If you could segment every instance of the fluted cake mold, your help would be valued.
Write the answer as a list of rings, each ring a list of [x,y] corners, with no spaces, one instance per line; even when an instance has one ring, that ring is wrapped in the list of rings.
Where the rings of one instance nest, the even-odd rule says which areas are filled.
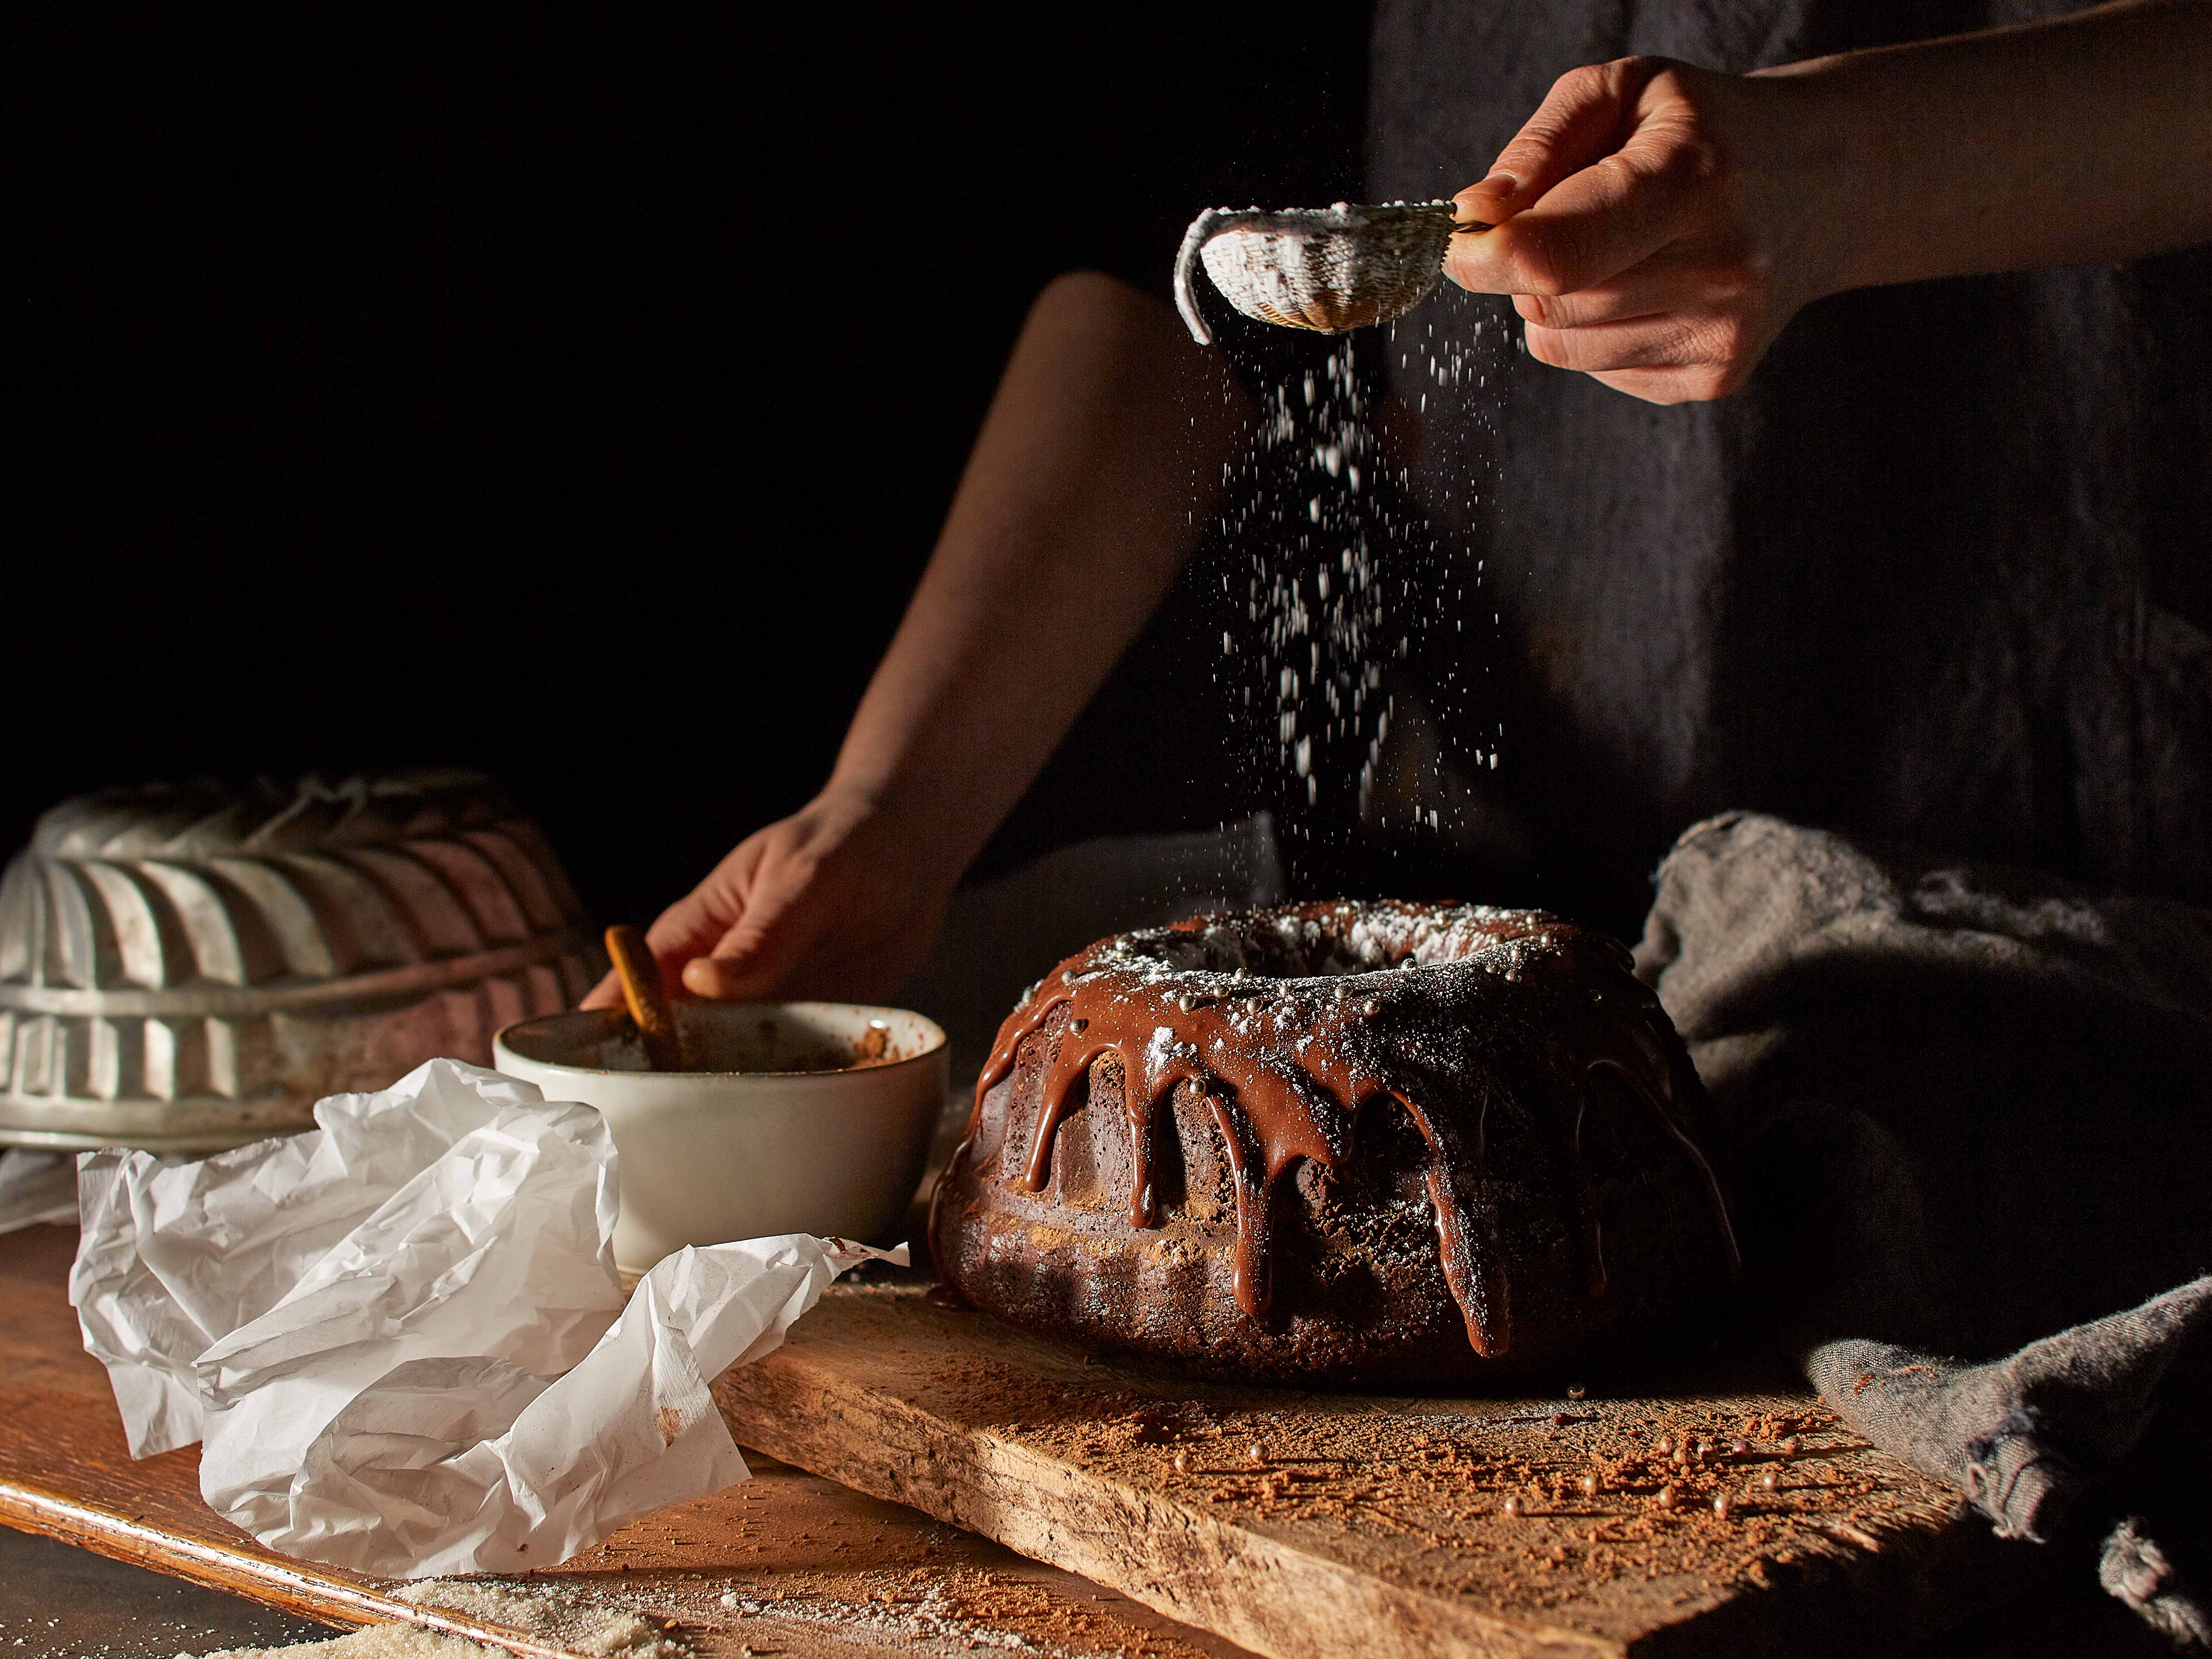
[[[1675,1337],[1724,1293],[1736,1267],[1728,1212],[1703,1148],[1707,1102],[1683,1044],[1618,941],[1545,913],[1463,905],[1338,902],[1212,917],[1103,940],[1054,969],[1013,1011],[980,1079],[966,1137],[934,1193],[930,1236],[940,1273],[970,1302],[1019,1326],[1217,1376],[1358,1386],[1472,1389],[1597,1361],[1640,1340]]]
[[[603,965],[573,888],[538,828],[490,780],[470,772],[426,772],[287,784],[149,786],[78,797],[48,811],[0,880],[0,1142],[67,1149],[120,1145],[174,1152],[210,1152],[311,1124],[313,1101],[331,1092],[385,1086],[425,1059],[443,1054],[489,1064],[494,1033],[506,1024],[573,1006]]]

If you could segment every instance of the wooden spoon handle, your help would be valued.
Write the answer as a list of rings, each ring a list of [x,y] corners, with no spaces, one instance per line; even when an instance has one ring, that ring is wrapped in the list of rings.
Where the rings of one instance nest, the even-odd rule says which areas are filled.
[[[628,1008],[640,1031],[649,1066],[655,1071],[679,1071],[685,1068],[675,1012],[665,988],[658,963],[639,930],[626,924],[608,927],[604,943],[620,980]]]

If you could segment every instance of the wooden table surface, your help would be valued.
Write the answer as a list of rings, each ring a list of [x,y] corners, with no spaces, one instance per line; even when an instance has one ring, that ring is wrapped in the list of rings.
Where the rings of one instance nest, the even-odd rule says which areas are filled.
[[[1041,1564],[902,1504],[873,1499],[749,1450],[754,1480],[642,1519],[560,1568],[495,1583],[533,1607],[557,1589],[589,1617],[647,1616],[700,1658],[780,1653],[797,1659],[1012,1650],[1046,1659],[1234,1659],[1243,1650],[1079,1577]],[[103,1370],[82,1352],[64,1286],[75,1230],[40,1226],[0,1237],[0,1522],[333,1626],[399,1620],[465,1635],[517,1653],[552,1656],[575,1650],[569,1611],[524,1628],[465,1611],[441,1612],[398,1599],[397,1584],[277,1557],[207,1510],[198,1496],[196,1449],[131,1461]],[[123,1570],[69,1571],[70,1558],[26,1542],[0,1561],[0,1654],[145,1656],[284,1638],[301,1627],[217,1617],[221,1604],[185,1589],[135,1598]],[[2037,1659],[2045,1655],[2157,1653],[2126,1613],[2096,1590],[2088,1564],[2053,1553],[2039,1594],[1917,1650],[1920,1659]],[[129,1646],[100,1637],[136,1619],[154,1631]]]
[[[599,1615],[634,1613],[664,1626],[700,1657],[781,1653],[797,1659],[1013,1650],[1044,1656],[1157,1656],[1157,1659],[1236,1659],[1242,1650],[1071,1574],[1026,1559],[988,1540],[749,1452],[756,1478],[723,1492],[655,1512],[558,1568],[496,1583],[550,1604],[552,1589],[571,1594]],[[276,1556],[206,1508],[198,1494],[197,1447],[131,1461],[102,1368],[83,1352],[64,1285],[77,1235],[73,1229],[37,1226],[0,1240],[0,1522],[337,1626],[403,1620],[533,1656],[566,1655],[565,1614],[538,1632],[464,1612],[442,1613],[398,1599],[395,1583]],[[83,1608],[72,1606],[70,1620],[17,1606],[13,1629],[0,1629],[0,1654],[32,1659],[44,1632],[67,1625],[76,1635],[52,1653],[99,1651],[82,1638]]]

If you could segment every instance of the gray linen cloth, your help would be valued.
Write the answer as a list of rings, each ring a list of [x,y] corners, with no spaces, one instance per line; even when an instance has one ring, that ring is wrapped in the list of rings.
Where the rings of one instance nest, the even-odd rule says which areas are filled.
[[[2002,1534],[2094,1555],[2103,1585],[2180,1647],[2212,1649],[2212,911],[2173,901],[2102,893],[2035,872],[1958,861],[1737,812],[1688,830],[1662,865],[1637,963],[1686,1039],[1729,1133],[1723,1160],[1746,1253],[1747,1295],[1827,1403],[1874,1443],[1962,1489]]]

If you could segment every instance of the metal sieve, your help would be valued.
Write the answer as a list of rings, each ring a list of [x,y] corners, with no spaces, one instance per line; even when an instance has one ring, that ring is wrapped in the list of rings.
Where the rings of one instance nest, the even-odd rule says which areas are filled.
[[[1486,230],[1487,224],[1455,222],[1453,202],[1437,201],[1277,210],[1212,209],[1194,218],[1182,242],[1174,272],[1177,307],[1196,341],[1204,345],[1213,338],[1197,307],[1190,273],[1201,259],[1214,285],[1239,312],[1261,321],[1334,334],[1395,319],[1419,303],[1437,284],[1449,239],[1455,231]]]

